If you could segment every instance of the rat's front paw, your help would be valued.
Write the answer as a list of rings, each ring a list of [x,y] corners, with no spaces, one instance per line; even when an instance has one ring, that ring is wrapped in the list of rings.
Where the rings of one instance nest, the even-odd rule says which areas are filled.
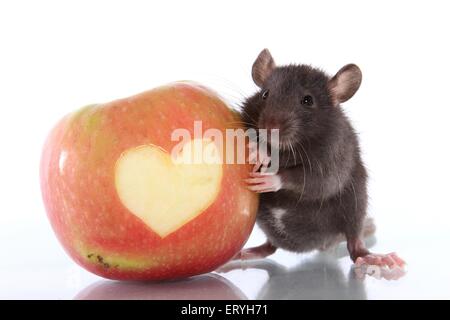
[[[258,170],[261,172],[266,172],[271,161],[271,158],[267,151],[258,147],[258,144],[254,142],[250,142],[249,145],[250,152],[248,160],[250,164],[254,164],[252,171],[253,172],[257,172]]]
[[[247,188],[252,191],[259,193],[268,192],[276,192],[282,188],[282,184],[281,177],[277,174],[270,173],[252,172],[250,174],[250,178],[244,180],[247,184]]]

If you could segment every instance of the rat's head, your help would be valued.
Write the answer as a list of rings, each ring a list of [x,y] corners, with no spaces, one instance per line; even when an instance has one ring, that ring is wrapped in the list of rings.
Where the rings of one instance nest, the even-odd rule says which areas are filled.
[[[277,67],[269,51],[264,49],[253,64],[252,73],[253,80],[261,90],[253,98],[253,102],[258,105],[258,117],[254,119],[259,129],[279,129],[280,145],[285,148],[300,141],[316,137],[333,126],[333,122],[337,121],[340,113],[336,112],[340,103],[345,102],[353,96],[360,86],[362,75],[360,70],[355,64],[349,64],[340,69],[334,77],[330,77],[320,70],[304,65],[291,65]]]

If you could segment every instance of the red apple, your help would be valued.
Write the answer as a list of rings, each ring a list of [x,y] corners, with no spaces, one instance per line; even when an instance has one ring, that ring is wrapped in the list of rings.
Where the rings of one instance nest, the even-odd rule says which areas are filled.
[[[212,91],[200,85],[186,82],[178,82],[130,97],[103,104],[90,105],[63,118],[51,132],[45,144],[41,161],[41,188],[48,217],[59,240],[70,256],[83,267],[96,274],[111,279],[151,280],[180,278],[211,271],[227,261],[242,248],[253,228],[258,202],[257,196],[245,188],[243,181],[250,169],[248,164],[202,161],[198,163],[175,162],[170,150],[180,143],[171,139],[171,132],[182,127],[194,137],[194,121],[201,121],[203,130],[215,128],[225,135],[225,129],[240,129],[239,114],[232,110]],[[212,139],[200,138],[185,144],[179,152],[181,158],[194,152],[197,145],[204,146],[203,150],[216,151],[220,148]]]

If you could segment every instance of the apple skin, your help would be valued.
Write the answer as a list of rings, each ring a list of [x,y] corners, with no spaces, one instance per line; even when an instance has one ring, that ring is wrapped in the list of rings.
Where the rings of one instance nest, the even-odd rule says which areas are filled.
[[[241,128],[239,114],[232,110],[212,91],[198,84],[187,82],[176,82],[137,95],[103,104],[87,106],[63,118],[50,133],[44,145],[40,167],[41,190],[48,217],[57,237],[69,255],[84,268],[102,277],[120,280],[156,280],[181,278],[212,271],[232,258],[245,244],[253,228],[258,204],[258,196],[246,189],[243,180],[251,169],[248,164],[222,164],[223,170],[219,193],[206,210],[174,232],[162,238],[126,208],[119,198],[115,185],[114,172],[117,159],[127,150],[143,145],[153,144],[170,151],[179,142],[170,140],[172,131],[177,128],[186,128],[194,137],[194,120],[202,120],[203,132],[209,128],[221,129],[225,137],[225,128]]]

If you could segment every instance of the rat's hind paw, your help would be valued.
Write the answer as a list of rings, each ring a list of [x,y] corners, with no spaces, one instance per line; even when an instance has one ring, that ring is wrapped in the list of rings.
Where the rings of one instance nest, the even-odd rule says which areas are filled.
[[[399,257],[396,253],[382,254],[375,254],[371,253],[363,257],[358,257],[355,262],[355,266],[370,265],[382,267],[388,267],[391,269],[397,267],[403,268],[406,264],[404,260]]]
[[[248,249],[244,249],[242,250],[237,254],[233,257],[233,260],[249,260],[260,259],[264,258],[269,254],[267,254],[264,252],[257,250],[253,250],[256,248],[250,248]]]
[[[375,278],[379,280],[381,279],[392,280],[397,280],[401,278],[406,274],[406,270],[404,268],[397,265],[393,268],[389,268],[384,265],[383,266],[375,265],[367,265],[369,264],[357,265],[355,264],[353,268],[354,274],[358,279],[363,279],[368,276]]]
[[[255,247],[243,249],[234,256],[232,260],[245,260],[262,259],[274,253],[278,249],[269,242],[267,242],[262,245]]]

